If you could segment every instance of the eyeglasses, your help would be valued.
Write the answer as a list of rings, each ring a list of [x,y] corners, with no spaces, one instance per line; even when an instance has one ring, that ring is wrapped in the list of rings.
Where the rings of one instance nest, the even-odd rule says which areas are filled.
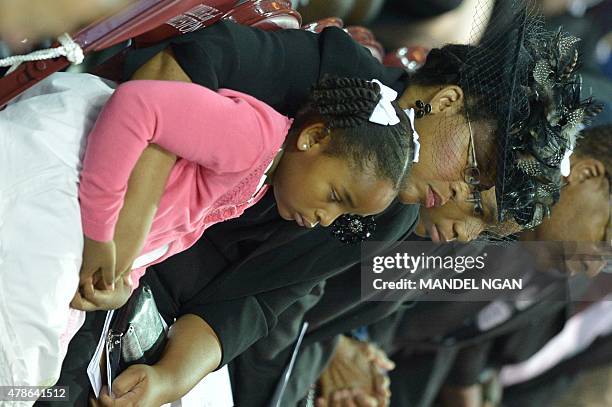
[[[466,201],[474,204],[473,214],[478,217],[482,217],[484,213],[480,188],[480,173],[478,166],[475,149],[473,134],[469,117],[466,112],[466,114],[470,138],[468,156],[468,165],[464,168],[463,173],[464,180],[470,187],[470,196]]]

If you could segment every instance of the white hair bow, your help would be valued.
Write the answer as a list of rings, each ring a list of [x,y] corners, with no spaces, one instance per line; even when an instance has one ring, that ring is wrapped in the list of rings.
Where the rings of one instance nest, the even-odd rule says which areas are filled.
[[[381,93],[381,98],[369,118],[369,121],[381,125],[397,125],[400,121],[394,108],[391,102],[395,101],[398,95],[396,91],[383,84],[378,79],[374,79],[371,81],[379,85]]]
[[[368,121],[382,125],[394,125],[399,124],[400,120],[394,107],[391,103],[396,100],[398,93],[394,90],[378,81],[377,79],[373,79],[372,82],[377,83],[381,90],[381,98],[371,115]],[[416,130],[415,123],[415,110],[410,108],[404,110],[410,121],[413,132],[414,154],[413,162],[418,162],[420,150],[419,136]]]

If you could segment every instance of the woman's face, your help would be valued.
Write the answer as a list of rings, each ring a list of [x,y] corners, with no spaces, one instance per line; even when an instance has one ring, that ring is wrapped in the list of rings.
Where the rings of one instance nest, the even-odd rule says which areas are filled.
[[[283,219],[297,222],[300,226],[312,227],[318,223],[325,227],[330,225],[338,216],[345,214],[355,214],[364,216],[379,213],[386,209],[398,194],[390,180],[381,180],[368,170],[361,170],[347,159],[324,154],[332,136],[325,131],[325,125],[317,123],[303,128],[297,137],[289,137],[284,153],[272,175],[273,188],[279,214]]]
[[[414,163],[406,181],[399,194],[400,201],[407,204],[418,204],[426,208],[440,207],[451,201],[464,202],[470,197],[471,187],[465,182],[464,171],[470,162],[470,127],[463,113],[463,93],[458,86],[447,86],[437,91],[429,100],[433,112],[415,121],[415,126],[420,137],[419,141],[421,145],[419,163]],[[471,122],[471,128],[474,138],[473,146],[481,176],[481,184],[492,185],[494,176],[489,169],[495,167],[491,161],[494,155],[492,150],[493,127],[483,122]]]

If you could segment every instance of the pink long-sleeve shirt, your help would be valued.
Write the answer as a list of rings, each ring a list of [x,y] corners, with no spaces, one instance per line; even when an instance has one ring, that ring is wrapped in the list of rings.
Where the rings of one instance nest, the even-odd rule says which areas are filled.
[[[133,81],[120,85],[104,107],[88,139],[83,165],[79,194],[84,235],[94,240],[107,242],[112,239],[131,173],[143,151],[149,144],[154,143],[180,157],[172,169],[150,231],[141,254],[169,245],[165,255],[150,264],[157,263],[172,255],[187,249],[199,239],[206,228],[218,222],[239,216],[262,197],[268,187],[257,190],[260,181],[282,145],[290,127],[291,120],[254,98],[239,92],[223,89],[215,92],[195,84],[157,81]]]

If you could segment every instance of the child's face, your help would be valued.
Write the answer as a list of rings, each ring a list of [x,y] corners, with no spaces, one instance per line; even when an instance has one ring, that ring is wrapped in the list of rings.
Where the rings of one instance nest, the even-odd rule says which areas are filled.
[[[325,131],[324,125],[318,123],[304,128],[297,137],[290,137],[286,149],[273,175],[273,186],[279,214],[283,219],[297,222],[301,226],[312,227],[318,223],[325,227],[330,225],[340,215],[350,213],[364,216],[379,213],[386,209],[396,196],[397,192],[389,180],[382,180],[367,171],[360,171],[347,159],[324,154],[331,138]]]

